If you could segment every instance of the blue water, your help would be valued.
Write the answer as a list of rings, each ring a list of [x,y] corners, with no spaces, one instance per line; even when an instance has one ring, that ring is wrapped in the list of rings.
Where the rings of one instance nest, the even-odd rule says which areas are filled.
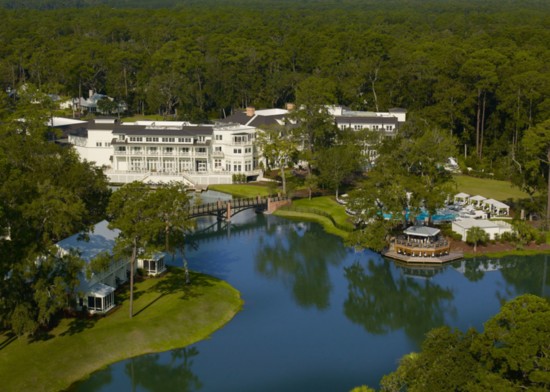
[[[501,303],[522,293],[549,294],[550,268],[544,256],[539,257],[459,262],[440,268],[417,269],[400,266],[369,251],[356,252],[344,246],[339,238],[327,234],[316,224],[290,221],[275,217],[244,212],[234,217],[231,226],[196,237],[194,245],[198,248],[185,253],[191,268],[225,279],[240,291],[245,302],[243,310],[226,326],[209,339],[187,348],[170,352],[144,356],[115,364],[73,387],[79,391],[267,391],[347,391],[358,385],[367,384],[377,388],[382,376],[394,370],[400,357],[419,348],[425,333],[432,328],[446,324],[464,330],[471,327],[481,329],[483,322],[498,312]]]

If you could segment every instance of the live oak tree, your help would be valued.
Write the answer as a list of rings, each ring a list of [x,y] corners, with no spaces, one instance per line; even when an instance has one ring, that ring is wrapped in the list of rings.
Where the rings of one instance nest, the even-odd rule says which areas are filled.
[[[107,210],[109,221],[109,227],[119,229],[120,233],[115,242],[115,258],[129,258],[130,266],[130,282],[129,317],[133,318],[133,289],[135,265],[139,256],[145,257],[170,246],[171,239],[177,238],[178,231],[183,232],[189,228],[188,213],[189,200],[183,186],[174,184],[160,186],[156,189],[140,182],[133,182],[124,185],[112,195]]]
[[[422,345],[422,351],[403,357],[397,370],[383,378],[381,384],[381,391],[436,391],[515,390],[546,391],[550,386],[550,356],[548,342],[550,331],[550,305],[547,300],[530,294],[524,294],[503,305],[500,312],[484,324],[484,329],[481,333],[474,330],[462,332],[443,327],[430,331]]]
[[[378,250],[393,227],[406,224],[408,220],[414,222],[415,217],[424,209],[433,214],[440,207],[444,206],[447,197],[453,191],[451,174],[442,167],[450,156],[454,156],[455,150],[452,137],[447,133],[429,126],[421,127],[413,123],[409,128],[401,130],[399,134],[394,137],[382,139],[379,144],[371,147],[377,150],[378,155],[373,168],[369,171],[366,179],[357,189],[350,193],[350,208],[356,212],[356,219],[363,224],[350,240],[352,244]]]
[[[83,269],[83,262],[76,254],[61,256],[53,244],[77,232],[85,231],[104,217],[105,207],[110,194],[105,176],[100,170],[80,161],[74,151],[59,146],[48,140],[55,131],[46,127],[50,114],[50,107],[30,84],[14,101],[1,101],[0,106],[0,272],[3,283],[0,287],[0,323],[3,327],[11,329],[18,335],[32,334],[40,327],[48,327],[61,309],[74,305],[74,292],[78,284],[78,273]]]
[[[365,169],[364,161],[366,161],[363,148],[358,137],[353,130],[342,130],[335,139],[334,143],[331,147],[322,148],[316,153],[314,163],[318,174],[319,182],[327,188],[335,191],[336,199],[339,195],[339,189],[343,182],[354,173],[358,173]]]
[[[546,224],[548,227],[550,220],[550,120],[546,120],[540,124],[530,128],[526,131],[522,141],[522,146],[525,152],[523,165],[522,178],[524,186],[530,186],[539,191],[547,193],[546,212]]]
[[[287,193],[287,187],[285,171],[290,163],[295,161],[298,153],[298,143],[296,137],[291,130],[292,124],[277,125],[265,126],[260,129],[257,135],[256,142],[269,167],[272,166],[279,169],[282,181],[282,191],[285,196]]]

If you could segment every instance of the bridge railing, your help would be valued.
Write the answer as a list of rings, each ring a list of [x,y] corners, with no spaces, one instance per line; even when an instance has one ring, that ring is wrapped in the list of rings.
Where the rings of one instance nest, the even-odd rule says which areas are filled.
[[[191,206],[189,209],[190,216],[195,216],[211,214],[220,214],[227,210],[229,204],[233,210],[243,208],[267,208],[269,201],[273,202],[287,200],[289,198],[276,196],[274,197],[257,197],[249,198],[242,198],[222,201],[222,200],[216,202]]]

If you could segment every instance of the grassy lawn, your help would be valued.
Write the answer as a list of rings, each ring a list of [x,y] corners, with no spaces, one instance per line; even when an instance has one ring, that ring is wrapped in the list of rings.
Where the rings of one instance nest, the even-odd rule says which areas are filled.
[[[306,198],[293,201],[293,207],[321,210],[328,214],[340,225],[348,227],[352,230],[353,226],[349,220],[349,216],[345,212],[345,208],[336,202],[332,196],[322,196],[313,198],[310,200]],[[314,213],[298,211],[290,211],[283,209],[276,211],[275,215],[293,219],[307,220],[314,221],[322,225],[327,232],[337,235],[345,239],[350,233],[335,227],[331,220],[324,216]]]
[[[229,321],[240,310],[242,303],[239,292],[223,281],[204,275],[192,273],[192,283],[185,287],[182,269],[173,269],[161,278],[147,279],[135,285],[134,318],[129,320],[127,293],[123,293],[116,298],[117,303],[123,303],[118,309],[106,317],[86,319],[65,319],[47,335],[32,341],[25,338],[14,339],[6,334],[0,335],[0,369],[1,391],[56,391],[68,388],[72,383],[109,364],[128,358],[152,352],[159,352],[186,346],[206,338]]]
[[[218,185],[209,185],[208,188],[210,190],[222,192],[226,193],[238,198],[247,198],[259,196],[267,196],[270,194],[270,190],[267,185],[259,184],[222,184]]]
[[[517,188],[512,186],[510,182],[497,180],[479,178],[461,175],[458,175],[454,177],[457,184],[457,188],[458,192],[464,192],[472,195],[481,195],[487,198],[492,198],[496,200],[504,201],[511,198],[514,199],[528,198],[528,194]]]

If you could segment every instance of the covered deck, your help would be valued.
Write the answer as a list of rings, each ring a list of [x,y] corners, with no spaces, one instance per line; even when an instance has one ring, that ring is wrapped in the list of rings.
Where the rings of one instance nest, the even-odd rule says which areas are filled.
[[[403,232],[403,235],[396,238],[390,246],[389,250],[383,253],[386,257],[410,263],[442,263],[462,258],[463,256],[462,252],[451,252],[451,247],[449,242],[444,238],[440,238],[440,229],[424,226],[411,226]]]

